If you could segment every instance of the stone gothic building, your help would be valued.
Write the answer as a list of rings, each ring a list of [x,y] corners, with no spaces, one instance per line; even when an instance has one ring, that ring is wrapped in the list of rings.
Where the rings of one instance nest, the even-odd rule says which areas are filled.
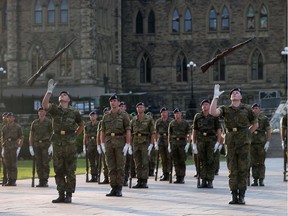
[[[223,1],[211,0],[71,0],[0,0],[0,65],[6,73],[1,72],[1,99],[7,100],[12,97],[33,97],[26,110],[33,110],[45,92],[48,79],[53,78],[59,83],[55,91],[69,90],[74,102],[86,111],[99,107],[100,95],[116,92],[126,96],[140,93],[145,96],[136,98],[145,101],[149,107],[157,110],[162,106],[166,106],[170,109],[177,107],[185,111],[199,108],[198,103],[205,98],[212,98],[214,84],[219,83],[226,92],[219,103],[229,103],[228,91],[236,86],[243,90],[245,102],[249,103],[260,102],[264,107],[272,108],[287,98],[287,55],[280,55],[287,45],[287,0],[245,0],[237,1],[227,0]],[[58,51],[75,38],[75,42],[42,74],[32,86],[27,85],[27,80]],[[232,52],[209,67],[206,72],[202,72],[201,66],[223,51],[252,38],[250,42]],[[133,109],[136,101],[132,101],[129,109]],[[28,112],[19,109],[18,112]]]

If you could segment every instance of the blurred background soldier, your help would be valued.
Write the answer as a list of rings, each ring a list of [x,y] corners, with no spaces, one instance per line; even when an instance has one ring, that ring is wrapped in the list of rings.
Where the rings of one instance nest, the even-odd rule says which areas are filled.
[[[225,137],[225,141],[227,148],[227,164],[229,171],[229,187],[232,195],[232,199],[228,204],[245,204],[245,195],[247,188],[248,175],[248,171],[250,166],[250,155],[251,135],[258,127],[258,121],[256,116],[251,107],[241,102],[242,98],[242,93],[240,89],[236,88],[232,89],[229,94],[231,102],[231,104],[227,105],[223,105],[217,108],[218,97],[225,91],[220,91],[220,85],[216,84],[214,87],[214,96],[210,108],[209,113],[216,117],[223,117],[224,119],[226,136]]]
[[[7,119],[7,124],[4,125],[1,132],[1,139],[3,143],[2,148],[2,156],[4,159],[5,167],[6,167],[8,182],[4,185],[7,186],[16,186],[17,174],[18,170],[17,169],[17,159],[19,155],[21,147],[22,147],[23,143],[23,134],[21,126],[19,124],[15,123],[15,118],[13,113],[9,112],[6,117]]]
[[[192,140],[193,146],[197,144],[198,154],[197,160],[201,160],[197,163],[200,164],[200,177],[202,180],[200,188],[213,188],[213,183],[215,172],[215,158],[214,154],[219,151],[221,135],[221,125],[219,119],[209,114],[210,102],[208,99],[204,99],[200,104],[202,111],[196,114],[193,121]]]
[[[132,118],[131,123],[131,127],[133,151],[133,155],[135,163],[136,169],[137,180],[137,184],[132,187],[134,188],[148,188],[147,182],[149,173],[149,159],[155,138],[154,122],[152,118],[144,113],[145,109],[145,105],[142,101],[136,104],[137,115]]]
[[[86,124],[84,128],[83,145],[83,152],[88,158],[90,166],[91,180],[90,178],[89,182],[97,182],[98,172],[100,172],[100,170],[98,170],[99,166],[99,154],[97,151],[97,131],[99,122],[97,120],[97,116],[98,118],[96,111],[92,111],[89,115],[90,121]]]
[[[158,146],[157,142],[155,146],[155,140],[154,142],[154,148],[151,149],[149,157],[149,174],[147,175],[152,176],[154,176],[154,173],[156,165],[156,150],[158,150]],[[153,114],[151,112],[147,112],[146,115],[153,119]]]
[[[109,178],[111,189],[109,193],[105,196],[113,196],[122,197],[122,187],[124,182],[125,172],[124,174],[125,161],[125,157],[129,151],[130,155],[132,152],[130,143],[131,139],[131,133],[130,120],[127,112],[122,111],[119,107],[119,100],[117,95],[112,95],[109,99],[111,110],[106,114],[103,117],[101,128],[101,146],[103,153],[107,152],[105,155],[108,167],[109,173]]]
[[[135,162],[134,164],[133,153],[132,155],[128,154],[126,155],[125,168],[125,176],[123,186],[128,186],[129,171],[130,173],[131,171],[131,175],[135,177]],[[123,101],[121,101],[119,105],[119,106],[121,110],[126,112],[127,107],[126,106],[125,102]],[[130,120],[134,117],[130,115],[129,114],[129,118]]]
[[[5,166],[4,159],[2,151],[4,152],[3,143],[2,137],[0,136],[1,143],[0,141],[0,143],[1,147],[0,145],[1,151],[1,157],[2,173],[2,186],[4,186],[7,182],[7,171]],[[8,112],[4,112],[2,115],[2,121],[0,130],[2,131],[2,129],[7,123],[7,116]]]
[[[31,124],[29,136],[29,149],[31,156],[35,155],[35,159],[39,181],[39,184],[35,186],[38,187],[48,187],[48,180],[50,172],[49,160],[50,160],[49,156],[49,152],[51,155],[50,139],[52,132],[52,124],[51,120],[46,117],[46,112],[41,106],[38,110],[38,119],[35,119]]]
[[[271,136],[271,130],[269,120],[267,116],[262,113],[261,114],[260,105],[256,103],[252,105],[252,109],[253,111],[256,115],[258,119],[258,123],[259,127],[252,133],[251,148],[251,163],[253,182],[250,186],[258,186],[258,179],[259,181],[259,186],[264,186],[265,170],[265,163],[266,153],[269,147]]]
[[[76,177],[75,173],[77,164],[77,145],[76,140],[78,135],[83,132],[84,126],[83,121],[80,114],[78,110],[75,110],[69,106],[71,99],[69,93],[66,91],[61,91],[58,98],[60,104],[53,104],[49,103],[52,93],[57,83],[50,79],[48,82],[48,86],[47,91],[42,101],[42,105],[44,109],[50,114],[52,118],[52,122],[53,134],[51,140],[53,147],[53,161],[55,176],[55,181],[57,186],[57,190],[59,194],[58,198],[52,201],[52,203],[72,203],[72,195],[75,191],[76,185]]]
[[[281,144],[284,154],[284,173],[283,171],[284,176],[283,180],[286,181],[287,181],[287,168],[288,156],[287,139],[287,112],[280,120],[280,132]]]
[[[98,125],[97,132],[97,149],[100,159],[98,166],[99,165],[98,171],[99,170],[98,184],[109,184],[108,168],[107,163],[105,158],[105,154],[102,152],[101,145],[100,130],[102,125],[102,121],[101,119]],[[103,109],[103,116],[108,113],[109,113],[110,109],[111,108],[107,107]],[[103,171],[104,177],[103,181],[100,181],[101,170],[102,168],[102,163],[103,165]]]
[[[160,118],[156,120],[155,125],[156,137],[156,141],[159,149],[159,153],[161,160],[162,167],[162,171],[163,175],[160,177],[160,181],[168,181],[169,179],[170,165],[170,155],[168,151],[168,128],[169,124],[172,120],[173,119],[169,117],[169,113],[167,108],[163,106],[160,110],[161,117]]]
[[[182,114],[180,110],[180,109],[177,108],[173,111],[174,115],[174,119],[170,123],[168,129],[168,137],[169,143],[168,148],[172,155],[173,164],[175,168],[176,177],[176,181],[173,182],[183,184],[185,183],[184,179],[186,175],[186,158],[187,160],[186,152],[189,152],[188,151],[190,144],[190,138],[191,136],[189,123],[185,120],[182,118]],[[185,152],[186,149],[187,151]]]

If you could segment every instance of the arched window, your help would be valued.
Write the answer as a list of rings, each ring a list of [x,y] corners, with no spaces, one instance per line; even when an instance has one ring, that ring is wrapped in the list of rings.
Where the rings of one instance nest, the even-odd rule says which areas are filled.
[[[153,11],[151,10],[148,17],[148,33],[155,33],[155,15]]]
[[[43,51],[40,46],[36,45],[33,49],[32,51],[31,62],[31,67],[32,73],[30,74],[33,74],[37,72],[42,65],[43,65],[44,61]]]
[[[72,58],[73,60],[72,56],[71,49],[68,48],[60,57],[60,77],[71,77],[72,75]]]
[[[224,6],[222,11],[221,20],[221,30],[228,30],[230,29],[230,25],[229,12],[226,6]]]
[[[68,3],[67,1],[69,0],[62,0],[60,6],[60,23],[63,24],[67,24],[68,22]]]
[[[263,58],[259,50],[257,48],[252,55],[252,59],[251,66],[252,64],[251,71],[251,80],[263,80],[263,66],[264,66],[263,62]]]
[[[268,14],[267,9],[264,4],[263,6],[262,4],[260,11],[260,19],[259,17],[260,23],[260,29],[264,30],[268,28]]]
[[[246,15],[247,23],[247,29],[250,30],[254,30],[255,28],[255,13],[254,9],[250,4],[247,11],[247,17]]]
[[[188,74],[187,70],[188,72],[187,65],[187,59],[183,53],[180,53],[177,58],[176,63],[176,82],[187,82],[188,80]]]
[[[35,2],[34,11],[34,23],[37,24],[42,24],[42,17],[43,11],[42,13],[42,8],[40,0],[38,0]]]
[[[141,34],[143,33],[143,17],[140,11],[137,13],[136,20],[136,33]]]
[[[226,59],[222,58],[220,60],[213,65],[213,81],[225,81],[225,60]],[[217,52],[217,54],[220,54],[221,53],[219,49]]]
[[[152,69],[151,62],[149,56],[145,53],[142,58],[140,64],[140,83],[150,83],[151,81],[151,67]]]
[[[48,4],[47,19],[48,24],[54,24],[55,22],[55,5],[53,0],[50,0]]]
[[[184,18],[184,31],[187,32],[191,32],[192,30],[192,17],[191,13],[189,9],[186,9],[185,15]]]
[[[209,15],[209,31],[217,31],[217,14],[215,9],[214,8],[213,6],[210,10]]]
[[[179,14],[176,8],[173,13],[172,22],[172,32],[179,32],[180,30],[180,19]]]

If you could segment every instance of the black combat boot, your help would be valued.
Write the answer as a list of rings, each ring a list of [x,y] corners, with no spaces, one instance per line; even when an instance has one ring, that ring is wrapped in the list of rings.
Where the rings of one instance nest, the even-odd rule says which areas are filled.
[[[100,184],[109,184],[109,180],[107,176],[105,176],[103,181],[101,182],[97,182]]]
[[[125,178],[123,184],[123,186],[128,186],[128,178]]]
[[[39,184],[35,186],[38,187],[43,187],[43,179],[39,179]]]
[[[59,192],[59,197],[57,199],[53,200],[52,199],[52,203],[64,203],[65,199],[65,195],[64,192]]]
[[[137,182],[138,183],[131,188],[142,188],[142,183],[143,185],[142,180],[143,179],[138,179]]]
[[[179,184],[180,182],[180,176],[176,176],[176,181],[175,181],[172,183]]]
[[[10,179],[9,178],[8,183],[5,184],[5,186],[16,186],[16,180],[14,179]]]
[[[251,186],[258,186],[258,179],[254,178],[253,183],[252,182]]]
[[[238,194],[237,190],[234,190],[231,192],[232,196],[232,200],[228,203],[231,204],[238,204]]]
[[[48,187],[48,179],[43,179],[42,186],[43,187]]]
[[[163,176],[160,177],[160,181],[168,181],[169,179],[169,174],[168,173],[164,173]]]
[[[122,197],[122,186],[117,186],[116,189],[115,196],[120,197]]]
[[[71,203],[72,201],[72,193],[70,192],[66,192],[66,196],[64,202],[65,203]]]
[[[87,182],[97,182],[97,175],[92,175],[91,179]]]
[[[207,187],[208,188],[213,188],[213,181],[212,180],[208,180]]]
[[[116,196],[117,189],[114,185],[112,188],[111,186],[111,189],[109,193],[105,195],[108,196]]]
[[[245,190],[239,190],[239,195],[238,204],[246,205],[245,204],[245,199],[244,201],[245,194]]]
[[[259,186],[264,186],[264,180],[265,179],[261,178],[259,180]]]
[[[180,176],[179,178],[179,182],[180,184],[184,184],[185,183],[184,178],[184,176]]]
[[[142,179],[142,187],[140,188],[148,188],[147,181],[147,179]]]
[[[154,169],[150,169],[149,172],[149,176],[154,176]]]
[[[202,181],[199,187],[200,188],[206,188],[207,186],[207,184],[206,179],[202,179]]]

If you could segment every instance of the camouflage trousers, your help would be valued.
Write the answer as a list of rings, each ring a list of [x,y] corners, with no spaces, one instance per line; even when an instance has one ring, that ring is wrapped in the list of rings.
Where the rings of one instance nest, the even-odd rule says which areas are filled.
[[[187,155],[186,157],[185,147],[186,143],[184,139],[179,141],[174,140],[171,142],[172,146],[171,151],[172,155],[173,163],[175,170],[176,176],[183,177],[185,177],[186,173],[186,163]]]
[[[35,159],[37,170],[37,174],[39,179],[46,179],[46,181],[49,177],[50,171],[50,166],[49,164],[50,158],[48,154],[48,149],[50,144],[48,144],[44,146],[34,146],[35,155]]]
[[[88,145],[87,150],[87,157],[89,161],[90,167],[90,171],[91,175],[95,175],[97,176],[99,172],[99,154],[97,150],[97,146],[96,144],[94,145]]]
[[[168,142],[164,143],[159,144],[159,153],[161,160],[162,168],[162,172],[164,175],[168,175],[170,171],[170,165],[171,167],[170,162],[171,164],[170,159],[171,161],[170,155],[168,151]]]
[[[148,179],[149,169],[149,160],[148,153],[147,149],[149,144],[146,142],[142,143],[133,143],[133,155],[135,163],[136,170],[136,174],[138,179]]]
[[[7,177],[7,178],[11,180],[17,180],[17,175],[18,171],[17,166],[17,159],[16,152],[17,148],[5,148],[4,146],[4,162],[6,167]]]
[[[251,156],[251,160],[252,176],[255,179],[264,179],[265,175],[265,165],[266,153],[264,149],[264,145],[266,144],[255,143],[251,143],[251,153],[250,151]]]

